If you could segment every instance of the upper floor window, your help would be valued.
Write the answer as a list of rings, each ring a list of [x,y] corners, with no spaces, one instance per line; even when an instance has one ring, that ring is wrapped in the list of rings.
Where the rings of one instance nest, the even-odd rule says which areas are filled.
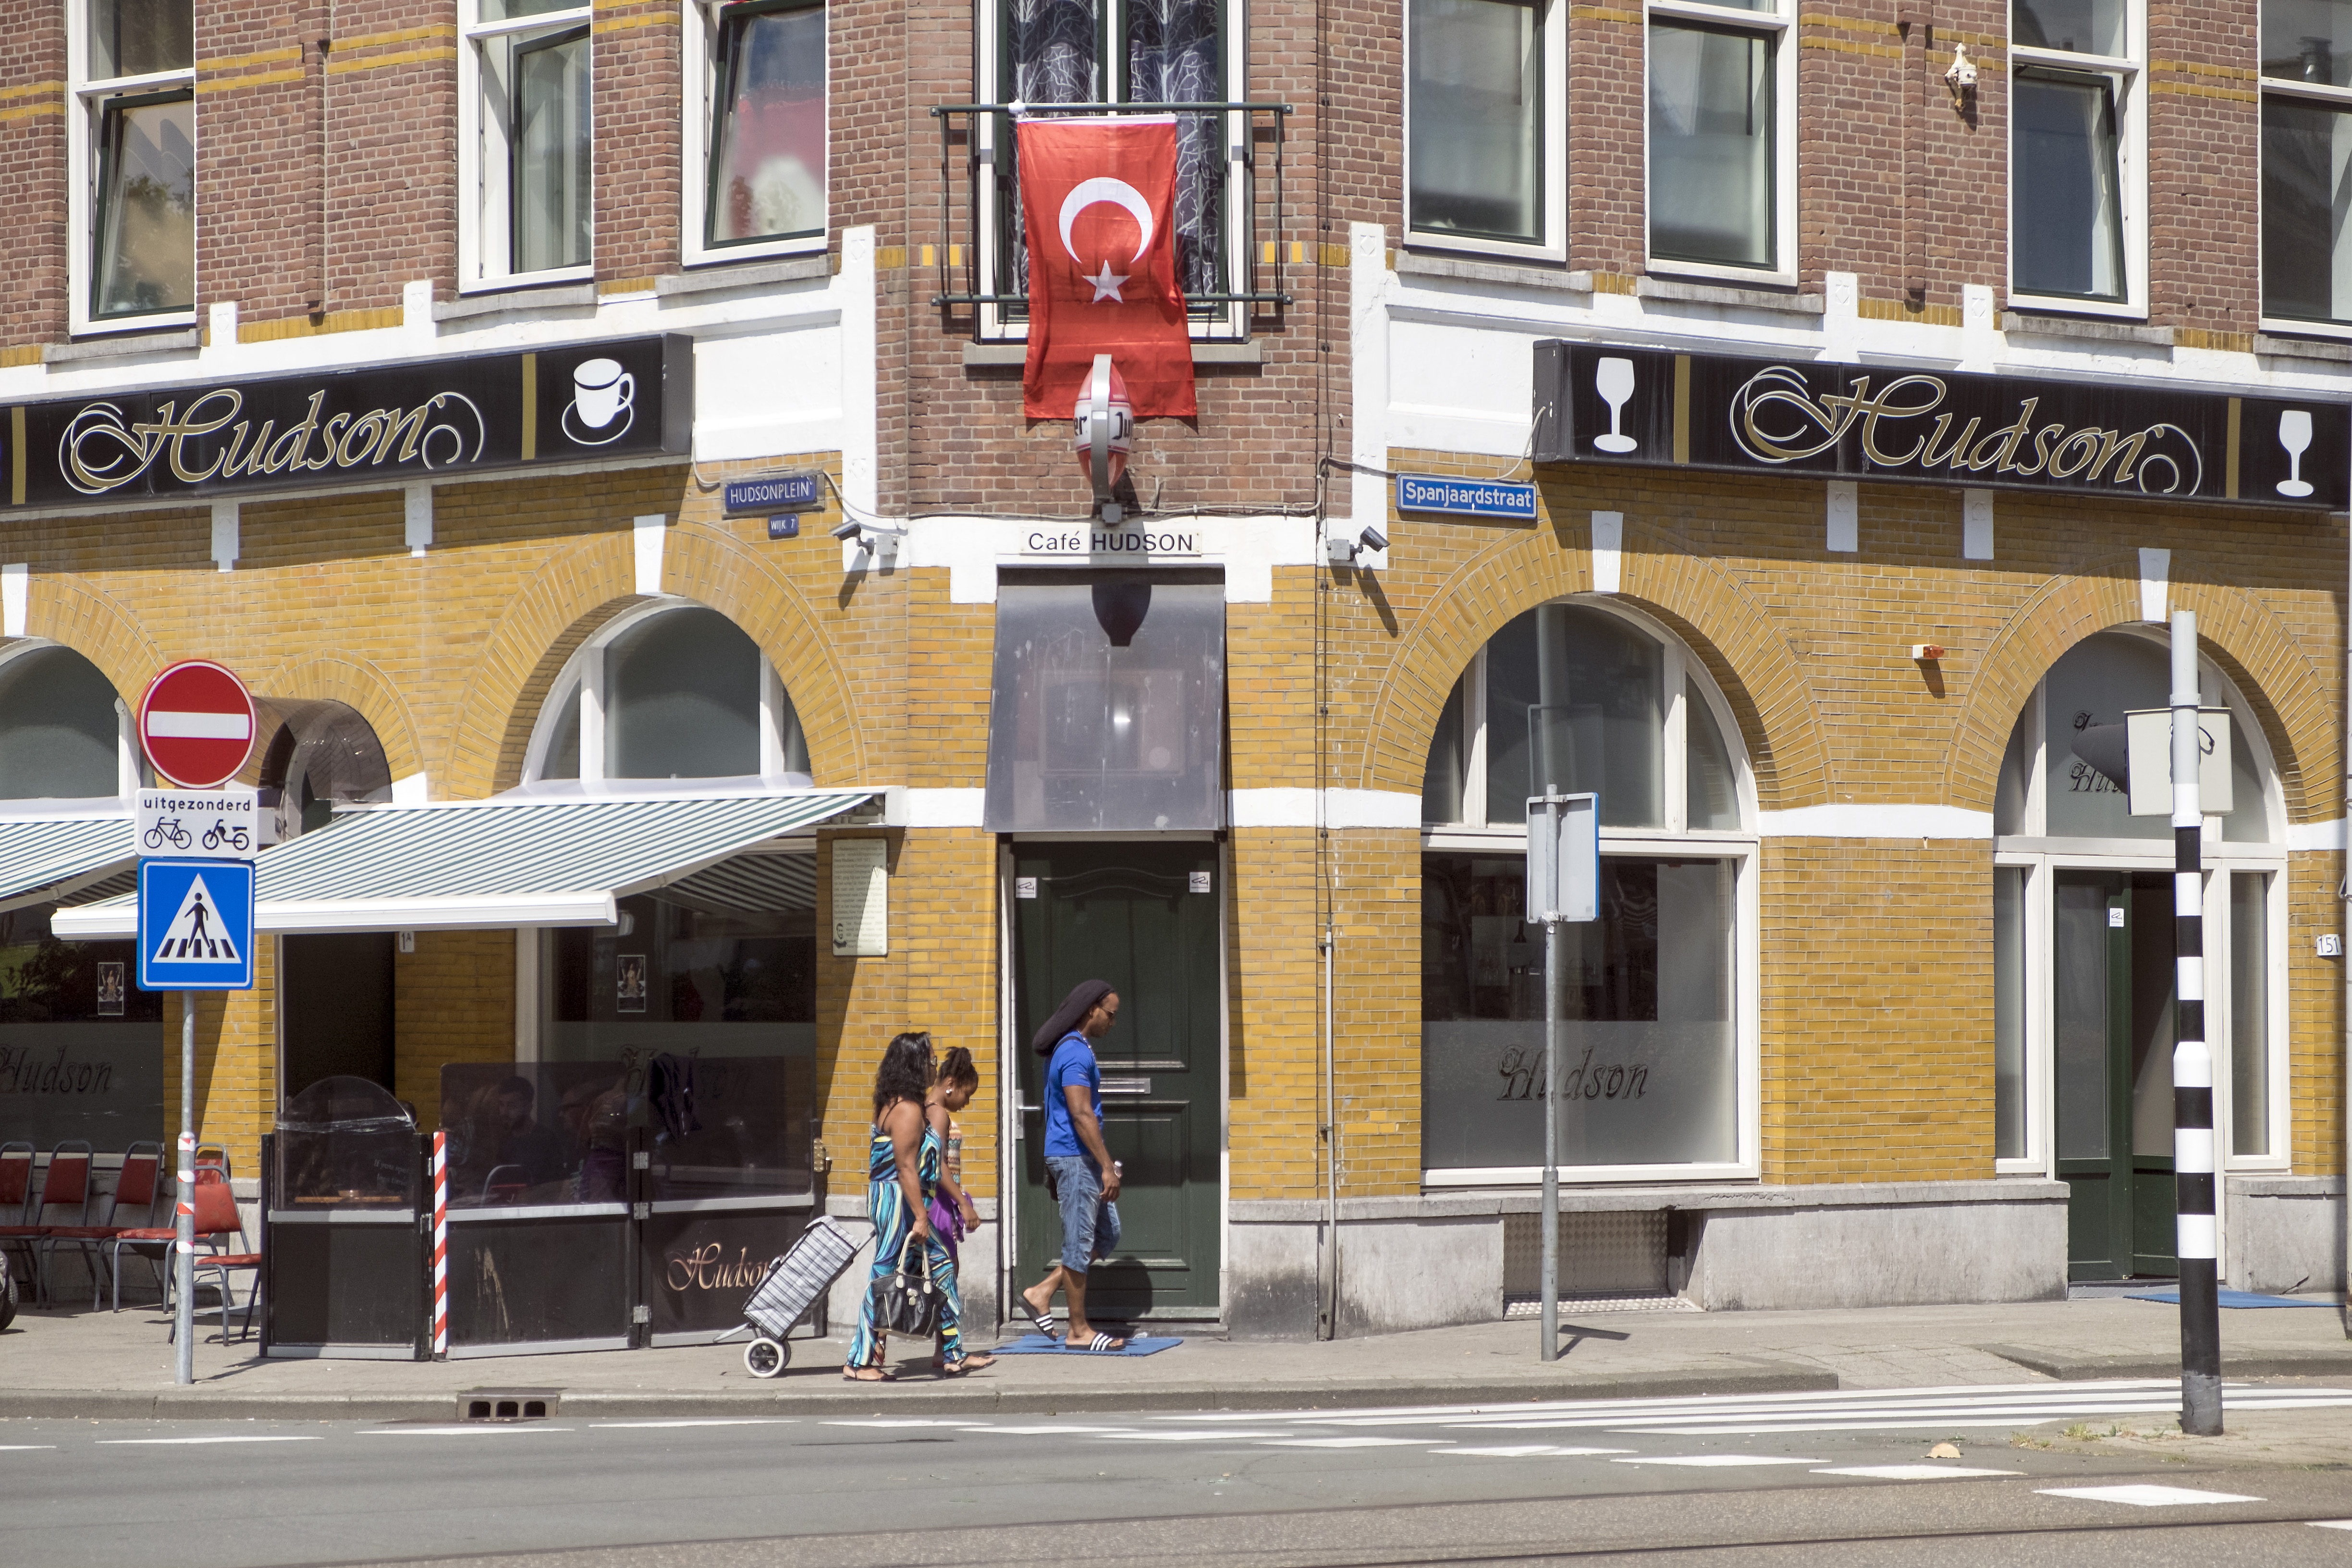
[[[2011,34],[2011,290],[2102,313],[2133,310],[2138,299],[2144,125],[2140,18],[2130,0],[2012,0]]]
[[[193,322],[195,300],[195,137],[193,0],[78,0],[68,35],[74,107],[69,131],[77,242],[72,326],[77,331]]]
[[[1245,37],[1239,0],[982,0],[979,101],[994,104],[1221,105],[1238,97],[1235,86],[1245,79]],[[1233,334],[1246,326],[1243,304],[1226,298],[1246,274],[1251,184],[1233,173],[1247,168],[1248,116],[1213,109],[1174,112],[1178,146],[1173,246],[1177,277],[1198,333]],[[1024,336],[1028,275],[1012,124],[1004,115],[980,116],[982,228],[979,262],[982,294],[1005,297],[982,310],[982,336]]]
[[[511,281],[551,281],[589,276],[593,255],[593,144],[591,81],[590,7],[574,0],[462,0],[466,41],[461,56],[460,140],[468,198],[463,205],[461,287],[482,288]]]
[[[2352,329],[2352,247],[2345,243],[2352,159],[2352,5],[2341,0],[2265,0],[2261,18],[2263,315],[2305,323],[2326,323]]]
[[[688,104],[685,249],[688,262],[823,248],[827,230],[827,12],[821,0],[698,0],[687,32]]]
[[[1565,201],[1565,161],[1556,150],[1565,145],[1564,39],[1558,0],[1408,0],[1406,49],[1407,224],[1412,243],[1450,248],[1497,249],[1524,247],[1560,253]]]
[[[1684,270],[1792,275],[1788,242],[1794,225],[1793,50],[1782,0],[1700,5],[1680,0],[1651,0],[1647,40],[1649,249],[1651,259]]]

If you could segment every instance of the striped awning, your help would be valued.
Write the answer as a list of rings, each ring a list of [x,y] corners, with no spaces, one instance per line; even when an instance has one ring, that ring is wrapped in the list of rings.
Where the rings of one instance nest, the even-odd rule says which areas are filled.
[[[339,816],[332,826],[262,852],[257,868],[257,926],[265,933],[613,924],[619,898],[678,882],[754,846],[802,832],[879,799],[877,791],[805,790],[711,797],[516,799],[366,808]],[[51,925],[60,937],[98,938],[133,935],[137,920],[132,900],[119,899],[58,911]]]
[[[0,816],[0,912],[73,894],[131,864],[135,857],[134,826],[127,812],[120,814],[92,814],[47,818]]]

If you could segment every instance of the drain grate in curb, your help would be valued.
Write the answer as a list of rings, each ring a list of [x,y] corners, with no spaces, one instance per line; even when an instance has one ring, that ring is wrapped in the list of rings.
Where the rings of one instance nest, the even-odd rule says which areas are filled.
[[[1559,1310],[1562,1315],[1644,1311],[1697,1312],[1703,1309],[1685,1298],[1643,1293],[1559,1298]],[[1507,1321],[1540,1318],[1541,1297],[1507,1297],[1504,1317]]]
[[[457,1398],[457,1419],[469,1422],[502,1422],[545,1419],[555,1415],[559,1408],[561,1390],[542,1388],[479,1388],[462,1392]]]

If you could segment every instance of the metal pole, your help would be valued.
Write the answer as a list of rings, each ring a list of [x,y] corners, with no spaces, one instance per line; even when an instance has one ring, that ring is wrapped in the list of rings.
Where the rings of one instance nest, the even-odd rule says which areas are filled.
[[[1542,1101],[1544,1120],[1544,1168],[1542,1195],[1541,1342],[1539,1360],[1548,1363],[1558,1359],[1559,1177],[1556,1092],[1561,1006],[1562,933],[1558,918],[1545,921],[1546,1021]]]
[[[2218,1331],[2212,1064],[2205,1030],[2203,980],[2200,695],[2194,614],[2175,612],[2171,626],[2171,771],[2175,866],[2177,1042],[2173,1062],[2177,1228],[2182,1367],[2182,1430],[2191,1435],[2218,1436],[2223,1430]]]
[[[196,992],[182,993],[181,1112],[177,1150],[175,1216],[177,1231],[174,1265],[175,1307],[175,1384],[185,1386],[193,1383],[193,1344],[194,1341],[193,1278],[194,1163],[194,1082],[195,1065],[195,1025]]]

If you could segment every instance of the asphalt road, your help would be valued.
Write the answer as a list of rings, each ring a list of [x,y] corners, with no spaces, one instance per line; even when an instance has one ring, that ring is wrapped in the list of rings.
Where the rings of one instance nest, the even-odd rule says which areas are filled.
[[[2177,1405],[2177,1384],[2038,1384],[1989,1388],[1323,1413],[957,1419],[892,1416],[883,1390],[869,1417],[537,1422],[500,1426],[0,1421],[0,1561],[11,1564],[265,1568],[391,1562],[528,1563],[531,1568],[846,1568],[872,1564],[1216,1564],[1243,1568],[1450,1563],[2036,1564],[2352,1563],[2352,1475],[2343,1468],[2048,1450],[2011,1443],[2011,1434],[2114,1418],[2153,1425]],[[2352,1392],[2233,1389],[2234,1405],[2352,1414]],[[1960,1459],[1925,1458],[1940,1438],[1957,1439]]]

